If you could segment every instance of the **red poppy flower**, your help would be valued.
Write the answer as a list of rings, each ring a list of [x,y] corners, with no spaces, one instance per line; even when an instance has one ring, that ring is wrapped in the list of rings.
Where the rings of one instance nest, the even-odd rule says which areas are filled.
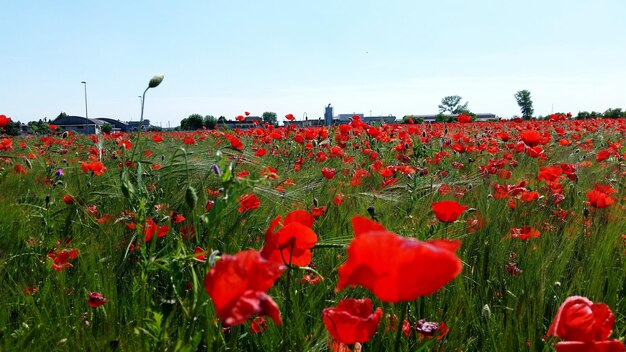
[[[540,167],[540,170],[537,177],[538,181],[544,180],[547,181],[554,181],[558,179],[558,178],[562,173],[563,172],[561,167],[559,166],[550,166],[546,167]]]
[[[86,173],[93,172],[96,176],[100,176],[101,175],[107,170],[103,163],[99,161],[92,161],[90,162],[83,162],[81,163],[81,167],[84,173]]]
[[[131,149],[133,146],[132,142],[129,140],[121,140],[118,142],[118,146],[120,146],[127,150]]]
[[[615,320],[614,314],[606,304],[600,303],[594,303],[585,297],[577,296],[572,296],[567,298],[559,308],[547,334],[553,336],[559,337],[565,341],[557,343],[557,351],[625,351],[624,345],[620,342],[616,340],[607,340],[611,334]]]
[[[540,141],[542,136],[541,135],[538,131],[534,130],[527,130],[521,133],[520,132],[520,137],[525,144],[530,147],[534,147],[540,144]]]
[[[155,233],[157,234],[157,238],[161,238],[165,236],[169,231],[169,226],[165,225],[158,227],[156,223],[151,218],[147,218],[146,223],[144,229],[144,241],[149,242],[152,240]]]
[[[321,206],[319,207],[315,207],[311,209],[311,212],[314,217],[319,217],[323,216],[327,209],[327,207],[325,206]]]
[[[159,143],[163,141],[163,139],[161,135],[159,134],[153,134],[151,137],[151,138],[154,142]]]
[[[386,230],[382,225],[361,216],[354,216],[352,220],[352,225],[355,235],[348,248],[348,260],[338,269],[339,279],[336,290],[338,291],[349,285],[354,286],[359,285],[369,289],[380,299],[385,302],[412,301],[421,296],[429,295],[440,289],[458,275],[462,269],[462,264],[454,252],[460,247],[460,241],[434,240],[424,242],[411,238],[405,238]]]
[[[88,295],[88,305],[93,308],[96,308],[105,304],[107,300],[108,299],[104,298],[102,294],[97,292],[89,292]]]
[[[459,216],[464,212],[467,207],[461,205],[455,201],[445,201],[436,202],[432,203],[431,206],[438,220],[445,223],[450,223],[456,221]]]
[[[70,268],[74,266],[68,261],[77,258],[79,251],[78,249],[63,249],[55,251],[48,254],[49,258],[53,259],[52,267],[55,271],[59,272],[67,268]]]
[[[218,317],[227,327],[241,324],[254,315],[270,316],[278,326],[282,324],[279,309],[274,300],[266,293],[285,270],[285,266],[262,258],[259,252],[254,250],[246,250],[233,255],[223,255],[205,276],[204,285],[207,293],[212,299]]]
[[[236,115],[236,120],[238,121],[242,121],[246,118],[242,115],[238,115],[237,117]]]
[[[315,285],[320,283],[321,281],[321,277],[311,273],[306,275],[301,279],[301,283],[307,283],[311,285]]]
[[[62,198],[65,204],[70,205],[74,203],[74,198],[72,196],[68,195],[63,195]]]
[[[0,115],[0,128],[2,128],[9,124],[11,120],[11,119],[4,115]]]
[[[467,114],[459,114],[457,118],[458,122],[462,123],[466,123],[471,121],[471,115]]]
[[[518,238],[525,241],[526,240],[533,238],[539,238],[540,236],[540,231],[532,227],[528,226],[523,226],[520,228],[512,228],[508,237],[513,239],[517,239]]]
[[[245,110],[245,114],[244,112],[245,116],[249,116],[250,114],[250,112],[246,111]]]
[[[285,118],[290,121],[294,120],[295,118],[293,114],[287,114],[286,116],[285,114]]]
[[[25,166],[21,164],[16,164],[14,167],[15,172],[19,174],[27,174],[28,172]]]
[[[260,201],[258,197],[254,194],[243,194],[238,200],[239,204],[239,208],[238,209],[239,213],[241,213],[249,211],[256,209],[260,206]]]
[[[265,331],[267,327],[267,324],[265,318],[261,316],[262,317],[256,317],[251,323],[250,327],[253,334],[257,334],[261,333]]]
[[[311,250],[317,242],[318,238],[312,228],[314,221],[313,215],[303,210],[297,210],[290,213],[286,216],[282,226],[278,231],[274,232],[275,229],[280,223],[283,217],[279,216],[273,220],[265,234],[265,243],[261,251],[261,256],[271,261],[282,264],[291,264],[299,266],[307,266],[311,261],[312,255]]]
[[[321,171],[324,178],[325,177],[326,179],[330,179],[334,178],[336,171],[335,169],[326,167],[323,167]]]
[[[587,192],[587,197],[589,204],[595,208],[605,208],[611,206],[614,202],[614,198],[610,195],[616,191],[607,185],[594,185],[594,189]]]
[[[192,137],[186,137],[183,139],[183,143],[187,145],[195,145],[196,143],[195,139]]]
[[[205,262],[207,258],[207,254],[202,252],[206,252],[205,251],[202,247],[198,246],[197,245],[194,249],[194,255],[195,253],[194,259],[201,262]]]
[[[12,150],[14,149],[13,144],[13,140],[10,138],[1,138],[0,141],[0,151],[7,151]]]
[[[175,224],[180,223],[185,221],[186,219],[183,215],[176,212],[172,212],[171,211],[170,216],[172,220]]]
[[[382,308],[377,308],[372,314],[373,305],[369,298],[363,299],[345,299],[339,302],[335,308],[326,308],[322,310],[322,315],[324,323],[331,336],[337,341],[344,344],[353,344],[359,342],[366,342],[376,333],[382,314]]]

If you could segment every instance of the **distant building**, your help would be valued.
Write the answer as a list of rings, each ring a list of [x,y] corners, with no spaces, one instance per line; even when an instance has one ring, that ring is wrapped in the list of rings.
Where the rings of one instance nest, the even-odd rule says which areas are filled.
[[[316,119],[295,121],[286,121],[284,122],[285,126],[292,125],[294,125],[301,128],[305,127],[322,126],[326,125],[326,119],[323,120],[320,118]]]
[[[50,122],[66,131],[73,131],[84,134],[94,134],[98,132],[104,123],[103,121],[96,119],[89,119],[84,117],[76,116],[61,116],[63,117],[58,117],[54,120]]]
[[[435,122],[439,114],[428,114],[426,115],[405,115],[405,118],[410,118],[417,122],[416,119],[425,122]],[[481,121],[496,120],[497,116],[491,113],[476,113],[476,121]],[[450,117],[456,119],[460,114],[450,114],[448,115],[443,115],[446,117]]]
[[[333,116],[333,107],[329,104],[325,109],[324,120],[325,125],[329,125],[344,124],[348,123],[352,121],[354,116],[358,116],[360,120],[367,124],[371,125],[382,124],[390,124],[395,123],[396,117],[392,115],[370,116],[366,116],[362,113],[340,114]]]
[[[129,128],[127,123],[122,121],[109,118],[96,118],[96,120],[99,120],[109,124],[112,126],[112,131],[117,132],[125,132],[129,131]]]
[[[330,103],[329,105],[325,108],[324,119],[325,125],[329,126],[333,125],[333,108]]]
[[[380,115],[382,116],[366,116],[361,118],[365,123],[369,125],[384,124],[392,124],[396,122],[396,116],[390,115],[384,116]]]
[[[129,121],[127,122],[128,130],[124,132],[132,132],[137,131],[141,128],[143,131],[147,131],[150,127],[150,120],[144,119],[142,122],[138,121]]]
[[[253,128],[259,125],[262,125],[263,121],[261,117],[257,116],[246,116],[243,121],[231,120],[227,120],[225,123],[226,127],[231,128],[235,128],[246,129]],[[218,122],[218,126],[220,125]]]

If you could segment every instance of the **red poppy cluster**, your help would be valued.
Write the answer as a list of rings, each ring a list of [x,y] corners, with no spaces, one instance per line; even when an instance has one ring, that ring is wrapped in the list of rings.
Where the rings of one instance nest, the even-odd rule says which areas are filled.
[[[81,167],[84,173],[88,173],[93,172],[94,175],[99,176],[103,174],[107,169],[102,162],[98,161],[93,161],[89,162],[82,162]]]

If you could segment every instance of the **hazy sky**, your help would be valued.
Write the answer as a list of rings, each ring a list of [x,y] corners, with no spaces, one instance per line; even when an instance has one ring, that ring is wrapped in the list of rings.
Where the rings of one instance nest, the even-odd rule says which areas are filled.
[[[140,96],[153,74],[165,73],[163,84],[147,93],[145,115],[153,124],[174,125],[192,113],[223,115],[231,119],[247,110],[257,116],[266,111],[316,118],[322,116],[324,107],[331,102],[336,113],[392,114],[396,115],[436,113],[441,97],[460,94],[473,112],[491,112],[507,118],[520,112],[513,95],[519,90],[530,89],[537,115],[555,111],[604,110],[610,107],[626,107],[626,0],[513,1],[503,0],[378,1],[352,0],[278,1],[264,0],[246,1],[229,0],[215,1],[36,1],[0,0],[0,113],[22,121],[56,116],[61,112],[85,116],[83,81],[87,81],[89,117],[110,117],[123,120],[137,119],[140,111]]]

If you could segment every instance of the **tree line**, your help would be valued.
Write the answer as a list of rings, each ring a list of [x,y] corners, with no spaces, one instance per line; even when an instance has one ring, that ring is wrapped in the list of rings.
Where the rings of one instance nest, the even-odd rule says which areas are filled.
[[[177,127],[178,130],[189,131],[193,131],[204,128],[209,129],[213,129],[217,126],[223,125],[234,120],[227,119],[225,116],[220,116],[216,118],[212,115],[208,115],[204,116],[196,113],[182,119],[179,127]],[[274,112],[264,112],[261,117],[264,123],[268,123],[273,125],[277,125],[277,114]]]

